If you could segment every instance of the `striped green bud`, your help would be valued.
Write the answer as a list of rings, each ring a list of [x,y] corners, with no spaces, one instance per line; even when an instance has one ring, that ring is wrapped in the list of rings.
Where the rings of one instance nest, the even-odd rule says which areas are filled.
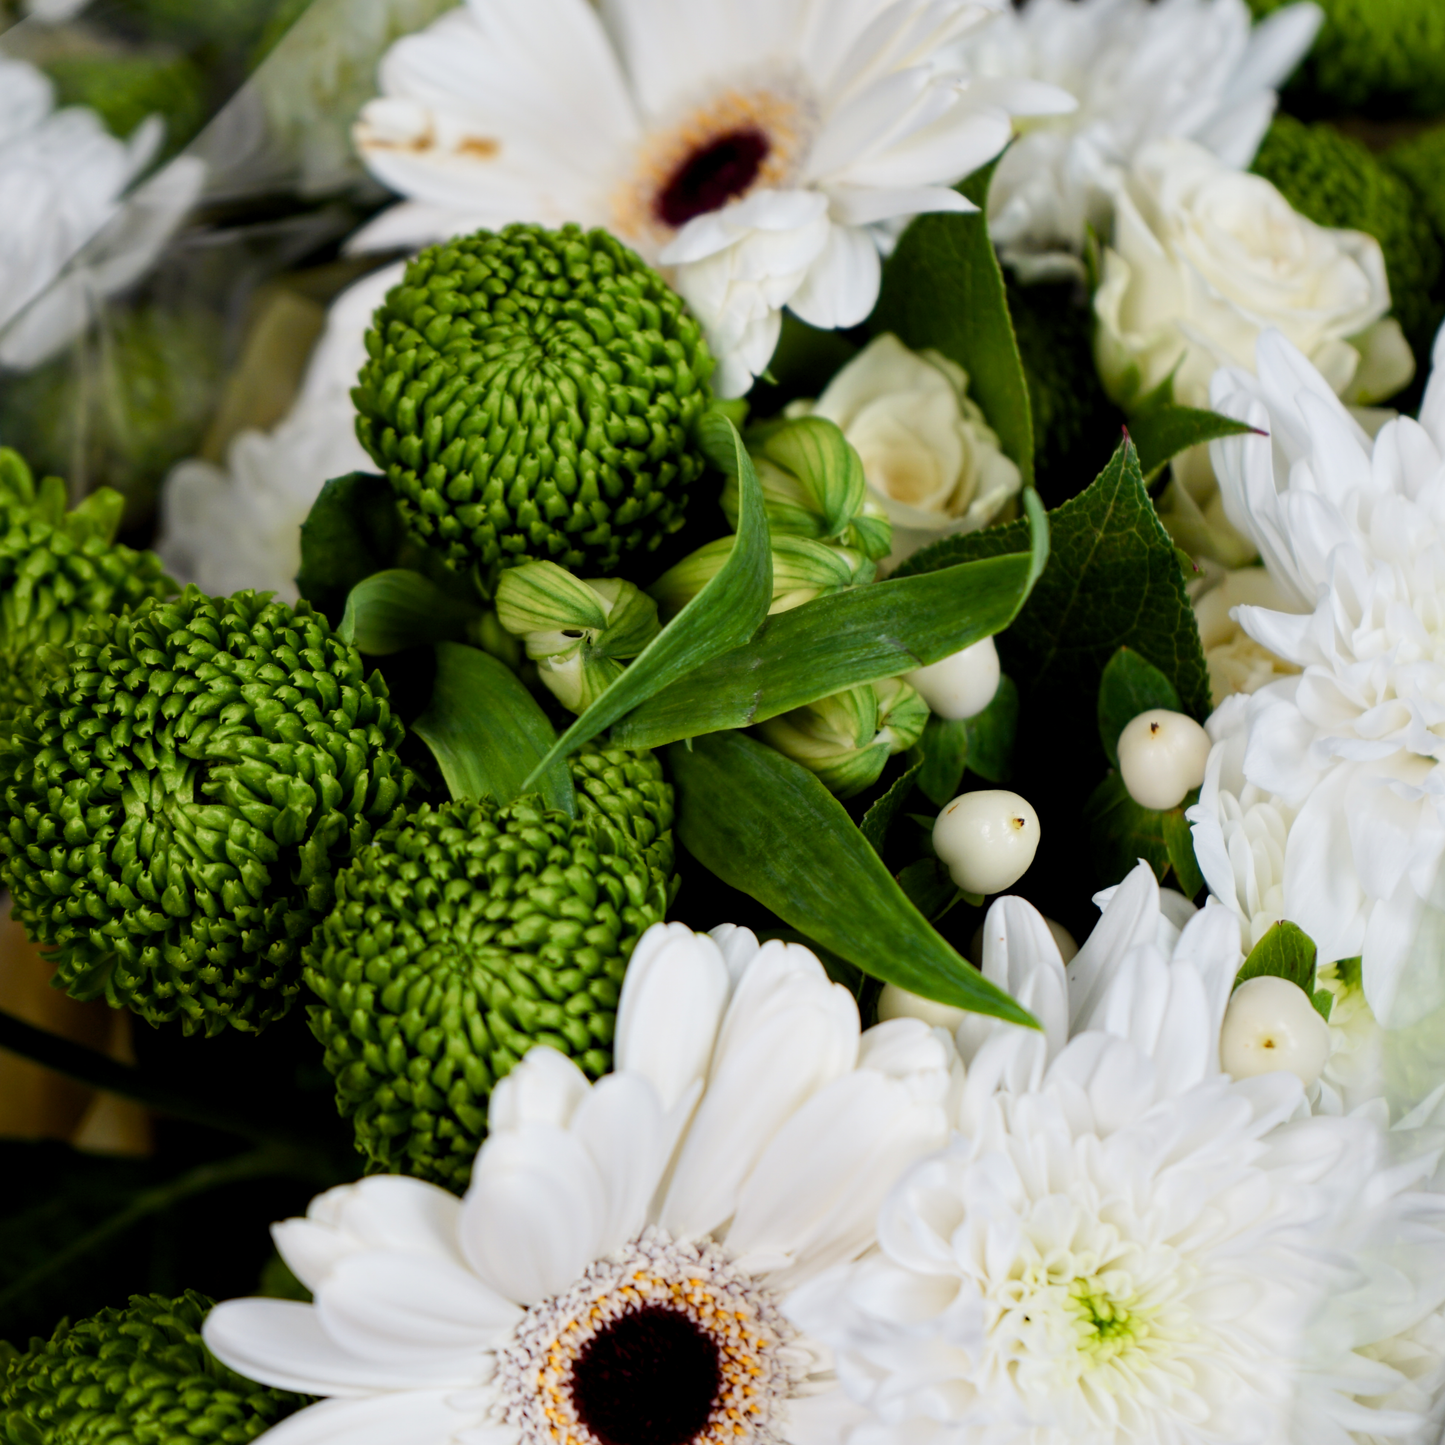
[[[189,1290],[178,1298],[132,1295],[127,1309],[108,1308],[75,1324],[61,1323],[49,1340],[33,1339],[27,1352],[13,1354],[0,1375],[0,1442],[6,1445],[193,1445],[199,1440],[220,1445],[245,1445],[309,1402],[302,1396],[257,1385],[224,1366],[205,1348],[199,1331],[213,1302]]]
[[[894,678],[849,689],[759,724],[758,732],[775,749],[814,772],[829,790],[846,799],[877,781],[890,755],[912,747],[921,738],[930,711],[916,691],[900,679]]]
[[[123,497],[108,488],[100,489],[67,514],[65,486],[59,478],[46,478],[37,489],[28,465],[12,450],[0,447],[0,725],[9,721],[20,708],[35,700],[42,669],[39,652],[47,645],[66,643],[93,615],[122,611],[149,597],[163,597],[178,590],[152,552],[137,552],[112,542],[123,510]]]
[[[537,663],[540,680],[570,712],[581,713],[622,674],[625,661],[638,655],[659,631],[656,603],[633,584],[619,579],[580,580],[552,562],[531,562],[505,572],[498,583],[495,612],[502,627],[523,640],[528,657]]]
[[[877,504],[870,502],[861,460],[838,426],[827,419],[807,416],[761,426],[745,438],[761,484],[765,510],[773,538],[786,534],[832,543],[857,551],[875,561],[887,556],[891,546],[892,525]],[[731,526],[737,530],[739,494],[737,477],[729,478],[720,501]]]
[[[405,730],[392,714],[380,676],[365,677],[359,655],[304,603],[290,607],[249,591],[214,600],[191,587],[173,601],[144,600],[130,615],[95,617],[68,647],[50,651],[53,672],[0,749],[0,878],[12,891],[15,913],[33,939],[56,951],[56,982],[74,997],[129,1007],[153,1023],[179,1018],[186,1031],[257,1030],[286,1012],[300,983],[301,949],[333,901],[333,877],[400,803],[411,780],[395,754]]]
[[[688,489],[704,469],[693,431],[710,398],[712,362],[699,327],[660,276],[605,231],[516,225],[447,242],[420,253],[377,312],[356,397],[358,437],[390,479],[409,533],[491,592],[500,569],[531,558],[611,574],[625,554],[651,548],[682,524]]]
[[[773,597],[769,614],[786,611],[820,597],[875,580],[877,564],[860,551],[831,545],[800,536],[781,534],[772,536]],[[698,594],[721,568],[731,554],[736,537],[726,536],[705,544],[667,572],[649,590],[664,617],[670,619]]]
[[[462,1191],[486,1129],[489,1096],[496,1083],[536,1044],[557,1048],[594,1079],[609,1067],[617,1004],[628,958],[643,930],[664,917],[667,896],[634,839],[593,808],[572,819],[530,797],[503,807],[489,799],[423,806],[387,830],[338,878],[336,903],[309,951],[306,979],[321,1002],[309,1010],[312,1031],[325,1048],[325,1064],[336,1080],[338,1107],[353,1123],[357,1145],[372,1172],[406,1173]]]

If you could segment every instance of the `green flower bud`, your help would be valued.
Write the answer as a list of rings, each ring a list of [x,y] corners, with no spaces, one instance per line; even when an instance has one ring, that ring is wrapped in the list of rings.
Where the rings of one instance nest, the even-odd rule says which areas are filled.
[[[688,488],[704,469],[692,432],[710,398],[711,359],[697,324],[658,275],[605,231],[513,225],[499,233],[481,232],[421,252],[377,312],[356,397],[359,438],[392,482],[409,533],[490,590],[500,569],[534,557],[610,574],[626,552],[650,549],[682,523]]]
[[[357,1146],[374,1172],[404,1172],[462,1191],[486,1129],[490,1091],[534,1045],[545,1044],[566,1054],[594,1079],[609,1067],[617,1003],[628,958],[642,931],[665,916],[666,896],[633,837],[610,822],[601,809],[584,807],[574,820],[527,797],[503,808],[490,800],[421,807],[378,837],[337,880],[337,902],[309,950],[306,980],[322,1002],[310,1009],[310,1022],[337,1084],[338,1108],[353,1121]]]
[[[568,710],[580,714],[622,674],[624,660],[637,656],[659,631],[656,603],[633,584],[619,579],[580,580],[552,562],[540,561],[507,570],[499,581],[496,599],[498,620],[507,631],[523,638],[528,657],[536,662],[541,680]]]
[[[837,544],[858,551],[875,561],[887,556],[891,545],[892,526],[879,506],[869,501],[861,460],[835,423],[819,417],[804,416],[756,429],[748,434],[748,446],[763,491],[764,507],[773,536],[789,534]],[[730,477],[720,501],[731,525],[736,531],[739,505],[738,479]]]
[[[9,1445],[185,1445],[200,1441],[239,1445],[253,1440],[309,1402],[302,1396],[257,1385],[224,1366],[204,1347],[199,1330],[213,1302],[189,1290],[178,1298],[135,1295],[125,1309],[108,1308],[74,1324],[62,1323],[49,1340],[33,1339],[28,1351],[12,1355],[0,1376],[0,1440]]]
[[[186,1031],[257,1030],[286,1012],[300,983],[301,950],[333,901],[333,873],[358,851],[403,798],[412,779],[394,753],[404,734],[379,675],[365,678],[359,655],[303,602],[293,608],[251,592],[213,600],[192,587],[172,601],[145,600],[129,615],[95,617],[68,647],[48,652],[53,671],[0,750],[1,806],[0,878],[12,891],[15,914],[32,938],[56,951],[56,982],[74,997],[130,1007],[153,1024],[179,1017]]]
[[[177,591],[154,554],[113,544],[124,500],[110,488],[97,491],[67,514],[65,487],[58,477],[47,478],[37,490],[27,464],[13,451],[0,447],[0,725],[7,723],[20,708],[35,700],[41,669],[39,650],[49,644],[65,644],[92,615],[123,611],[147,597],[162,597]]]
[[[815,773],[828,789],[843,799],[854,795],[877,781],[889,756],[913,746],[921,738],[930,711],[916,691],[897,677],[849,689],[759,724],[758,731],[771,746]]]
[[[822,596],[875,580],[876,564],[863,552],[786,534],[776,534],[772,539],[773,595],[770,614],[786,611]],[[664,574],[648,591],[666,618],[676,615],[718,573],[730,555],[736,538],[729,535],[705,544]]]
[[[670,903],[680,881],[674,876],[674,849],[671,829],[674,817],[674,793],[652,751],[611,747],[592,741],[567,759],[581,813],[597,812],[638,843],[657,883],[663,888]]]

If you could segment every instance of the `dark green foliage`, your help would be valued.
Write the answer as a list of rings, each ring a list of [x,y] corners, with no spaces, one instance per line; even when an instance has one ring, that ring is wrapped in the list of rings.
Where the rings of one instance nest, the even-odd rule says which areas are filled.
[[[1430,225],[1437,239],[1445,246],[1445,126],[1437,126],[1391,148],[1382,158],[1383,163],[1404,180],[1411,190],[1413,201]]]
[[[105,997],[154,1023],[178,1017],[187,1030],[256,1029],[285,1013],[299,985],[301,949],[332,902],[332,876],[371,836],[405,794],[410,778],[394,755],[403,733],[379,677],[364,678],[360,657],[304,602],[293,608],[249,591],[218,601],[190,587],[174,602],[145,601],[129,616],[95,618],[68,648],[50,653],[54,668],[36,704],[22,712],[0,758],[5,779],[0,872],[29,935],[56,951],[58,984],[77,998]]]
[[[97,110],[109,131],[126,138],[151,114],[160,114],[166,122],[166,152],[175,153],[198,131],[206,116],[205,76],[192,59],[175,53],[147,54],[72,53],[48,59],[44,67],[56,85],[57,100],[61,105],[82,104]]]
[[[14,451],[0,447],[0,726],[8,722],[20,708],[35,700],[40,665],[36,650],[46,644],[64,644],[94,615],[122,611],[149,597],[163,597],[177,590],[152,552],[138,552],[111,542],[123,507],[119,495],[107,489],[92,494],[81,506],[67,514],[65,486],[58,478],[47,478],[38,489],[25,462]]]
[[[606,232],[517,225],[498,233],[483,232],[422,251],[377,313],[356,397],[358,435],[397,492],[404,523],[414,536],[490,589],[500,567],[533,558],[550,559],[570,569],[612,574],[625,553],[649,549],[681,526],[688,488],[704,467],[692,433],[710,397],[712,362],[699,328],[660,277]]]
[[[1441,247],[1410,186],[1364,146],[1326,124],[1305,125],[1289,115],[1277,115],[1253,163],[1253,170],[1276,186],[1295,209],[1319,225],[1363,231],[1378,240],[1384,254],[1394,312],[1413,347],[1426,356],[1439,315],[1429,299],[1441,273]]]
[[[354,1122],[357,1146],[373,1172],[402,1172],[462,1191],[485,1131],[490,1090],[534,1045],[547,1044],[572,1058],[593,1078],[609,1068],[616,1009],[627,961],[641,933],[665,914],[667,890],[632,838],[609,822],[595,796],[577,819],[543,809],[534,795],[501,808],[490,800],[421,807],[379,836],[337,880],[337,900],[310,951],[305,979],[322,1002],[310,1009],[310,1022],[337,1084],[338,1108]]]
[[[213,1302],[190,1290],[176,1299],[135,1294],[126,1309],[109,1308],[73,1325],[63,1321],[49,1340],[33,1339],[28,1350],[0,1363],[0,1442],[9,1445],[191,1445],[200,1440],[222,1445],[244,1445],[307,1403],[304,1397],[259,1386],[221,1364],[204,1346],[199,1330]]]

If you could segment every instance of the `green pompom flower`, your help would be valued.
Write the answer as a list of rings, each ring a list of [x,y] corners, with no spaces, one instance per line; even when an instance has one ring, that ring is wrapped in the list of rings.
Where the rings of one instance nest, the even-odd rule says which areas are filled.
[[[53,650],[38,702],[21,713],[0,757],[6,783],[0,815],[0,878],[12,891],[15,914],[32,938],[56,951],[58,985],[79,999],[103,996],[155,1023],[179,1017],[187,1031],[256,1030],[285,1013],[299,987],[302,949],[333,901],[333,873],[362,847],[403,798],[411,780],[394,752],[404,736],[379,677],[365,678],[359,655],[303,602],[293,608],[248,591],[217,601],[190,587],[174,601],[143,601],[131,615],[96,617],[64,651]]]
[[[310,1022],[337,1084],[339,1109],[353,1120],[356,1141],[372,1172],[402,1172],[461,1191],[486,1130],[488,1098],[494,1086],[536,1044],[557,1048],[594,1079],[609,1067],[616,1009],[627,961],[642,931],[664,917],[667,895],[634,838],[608,821],[604,809],[583,807],[575,820],[528,797],[502,808],[491,800],[421,807],[381,834],[337,881],[337,901],[310,950],[305,978],[322,1003],[310,1009]]]
[[[597,813],[632,838],[642,850],[656,884],[662,887],[670,904],[680,881],[674,876],[674,850],[672,828],[674,817],[674,791],[665,778],[661,764],[652,751],[608,746],[601,742],[590,742],[567,760],[581,813]]]
[[[29,468],[16,452],[0,447],[0,727],[7,725],[19,709],[35,700],[40,668],[39,650],[48,644],[64,644],[94,615],[123,611],[150,597],[164,597],[178,590],[154,554],[113,544],[124,501],[116,492],[103,488],[67,514],[65,486],[59,478],[49,477],[37,489]]]
[[[1441,274],[1442,250],[1409,185],[1364,146],[1325,124],[1307,125],[1287,115],[1278,115],[1264,138],[1252,169],[1275,186],[1294,209],[1319,225],[1363,231],[1377,239],[1384,253],[1393,310],[1416,353],[1426,357],[1438,317],[1429,298]]]
[[[0,1376],[0,1442],[9,1445],[189,1445],[201,1440],[218,1445],[245,1445],[309,1402],[302,1396],[260,1386],[219,1363],[203,1345],[200,1330],[213,1302],[190,1290],[174,1300],[157,1295],[132,1297],[126,1309],[109,1308],[75,1324],[62,1323],[49,1340],[33,1339],[28,1351],[12,1355]]]
[[[1438,241],[1445,245],[1445,126],[1437,126],[1392,147],[1381,160],[1409,186],[1415,201],[1430,225]]]
[[[658,275],[606,232],[516,225],[423,250],[377,312],[356,397],[359,439],[392,481],[406,526],[417,541],[440,550],[454,570],[470,571],[489,593],[501,568],[531,558],[610,575],[626,553],[651,548],[682,524],[688,488],[705,466],[693,431],[710,398],[712,361],[697,324]]]

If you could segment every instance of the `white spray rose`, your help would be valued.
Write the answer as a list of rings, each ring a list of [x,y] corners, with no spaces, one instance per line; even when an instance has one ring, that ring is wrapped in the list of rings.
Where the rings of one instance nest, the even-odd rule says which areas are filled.
[[[1219,365],[1253,366],[1256,339],[1265,328],[1277,328],[1309,358],[1339,396],[1366,402],[1390,395],[1411,378],[1414,361],[1396,322],[1383,320],[1391,300],[1380,244],[1363,233],[1319,227],[1294,211],[1269,181],[1233,169],[1193,142],[1171,139],[1154,142],[1140,151],[1116,198],[1114,244],[1104,252],[1103,279],[1095,297],[1097,362],[1107,390],[1127,409],[1174,375],[1174,399],[1192,406],[1208,406],[1210,380]]]
[[[960,366],[935,351],[912,352],[890,333],[878,337],[836,374],[809,411],[838,425],[860,456],[870,490],[893,524],[893,546],[884,567],[889,570],[924,545],[944,535],[975,530],[987,525],[1022,487],[1020,470],[1002,451],[980,408],[967,396],[968,376]]]

